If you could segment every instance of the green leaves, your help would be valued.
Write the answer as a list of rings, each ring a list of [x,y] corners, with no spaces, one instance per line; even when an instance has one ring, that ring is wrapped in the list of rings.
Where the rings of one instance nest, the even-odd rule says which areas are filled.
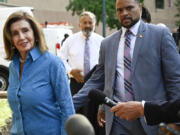
[[[140,0],[140,3],[144,4],[144,0]]]
[[[79,15],[84,11],[89,11],[93,12],[96,16],[97,21],[97,25],[100,23],[98,22],[102,22],[102,15],[103,17],[102,12],[102,0],[69,0],[69,3],[66,8],[68,12],[69,11],[72,11],[72,15],[76,15],[75,14]],[[120,28],[120,25],[118,20],[116,16],[115,3],[116,0],[105,0],[106,4],[106,17],[107,25],[111,28],[109,29]]]
[[[176,0],[175,5],[177,8],[177,14],[174,16],[177,18],[176,23],[177,26],[180,26],[180,0]]]
[[[101,23],[103,19],[102,10],[102,0],[69,0],[69,3],[66,8],[68,12],[69,11],[72,11],[72,15],[76,15],[75,14],[79,15],[84,11],[89,11],[93,12],[96,16],[97,21],[97,25],[98,25],[100,21]],[[106,4],[106,22],[110,29],[114,29],[115,28],[119,29],[121,26],[116,16],[116,10],[115,6],[116,0],[105,0]],[[141,3],[145,2],[143,1],[145,0],[140,0]]]

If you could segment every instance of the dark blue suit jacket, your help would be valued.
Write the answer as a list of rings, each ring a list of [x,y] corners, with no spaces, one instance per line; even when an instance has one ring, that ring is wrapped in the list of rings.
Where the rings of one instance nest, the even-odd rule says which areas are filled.
[[[146,102],[144,108],[144,114],[146,118],[148,124],[151,125],[159,124],[160,122],[171,123],[176,122],[180,122],[180,99],[176,100],[166,101],[158,101]]]

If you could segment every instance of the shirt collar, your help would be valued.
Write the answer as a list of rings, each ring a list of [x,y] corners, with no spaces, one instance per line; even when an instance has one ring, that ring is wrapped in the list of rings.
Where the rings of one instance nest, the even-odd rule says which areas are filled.
[[[39,57],[40,57],[42,53],[41,52],[39,48],[39,46],[36,46],[31,50],[30,51],[27,55],[27,59],[32,58],[33,62],[34,61]],[[13,55],[13,60],[18,61],[18,60],[20,56],[20,54],[19,53],[15,53],[14,57]]]
[[[39,48],[39,46],[35,46],[29,53],[28,55],[30,55],[33,61],[34,61],[39,58],[42,54],[42,53]]]
[[[84,40],[86,40],[86,37],[84,36],[82,31],[81,30],[81,35]],[[90,36],[87,38],[90,39],[92,37],[93,33],[93,31]]]
[[[131,27],[130,30],[131,31],[133,36],[136,36],[137,35],[140,23],[140,19],[136,24]],[[127,31],[127,28],[123,27],[122,28],[122,36],[125,36],[125,32]]]

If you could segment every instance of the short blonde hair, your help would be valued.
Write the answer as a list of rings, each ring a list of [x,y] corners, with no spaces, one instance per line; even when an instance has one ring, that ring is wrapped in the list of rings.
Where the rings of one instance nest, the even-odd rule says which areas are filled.
[[[48,48],[45,39],[42,29],[42,28],[38,22],[37,23],[36,19],[26,12],[22,11],[19,11],[15,12],[9,16],[4,26],[3,33],[4,46],[6,54],[6,59],[11,61],[14,55],[17,50],[16,48],[15,50],[12,39],[12,34],[10,30],[10,26],[15,22],[19,21],[20,20],[26,20],[30,25],[33,31],[35,40],[35,46],[38,45],[40,49],[41,52],[43,53],[48,50]]]

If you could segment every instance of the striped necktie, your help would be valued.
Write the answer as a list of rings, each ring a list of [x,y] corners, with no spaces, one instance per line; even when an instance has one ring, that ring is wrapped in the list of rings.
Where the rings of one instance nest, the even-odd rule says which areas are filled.
[[[132,90],[131,75],[131,60],[130,49],[131,37],[131,33],[132,35],[131,31],[127,30],[125,34],[125,39],[124,54],[124,83],[125,95],[125,99],[126,101],[130,101],[133,100],[134,96],[133,89]]]
[[[85,44],[84,55],[84,76],[87,75],[87,74],[90,70],[90,54],[89,50],[90,52],[89,47],[89,38],[86,38]]]

